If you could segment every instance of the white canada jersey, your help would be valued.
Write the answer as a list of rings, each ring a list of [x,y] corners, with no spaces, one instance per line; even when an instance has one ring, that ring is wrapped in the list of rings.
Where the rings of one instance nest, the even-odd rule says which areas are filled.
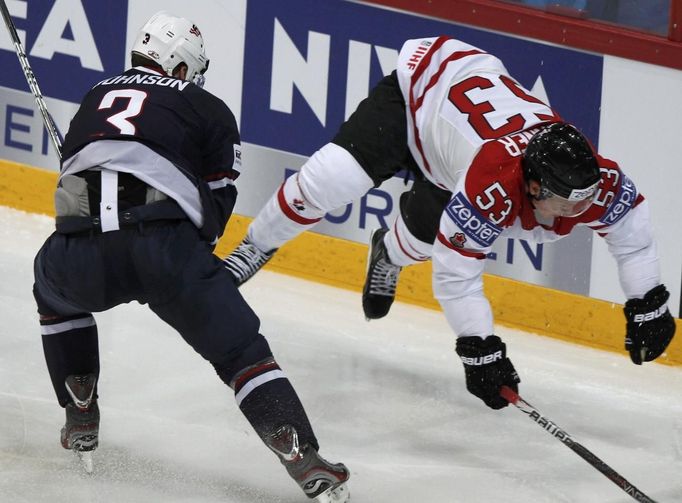
[[[578,217],[555,218],[551,223],[540,223],[536,218],[533,205],[527,193],[522,164],[523,154],[530,139],[542,126],[562,120],[558,114],[510,77],[500,60],[471,45],[446,37],[407,40],[399,55],[397,75],[406,104],[409,149],[424,175],[433,183],[453,193],[443,213],[432,252],[434,293],[455,333],[460,336],[487,336],[493,333],[492,311],[483,291],[482,275],[486,257],[496,239],[502,235],[539,242],[553,241],[567,235],[577,226],[588,226],[605,239],[617,262],[621,284],[628,298],[639,297],[659,283],[658,255],[650,229],[648,207],[633,183],[614,162],[595,154],[600,167],[602,179],[591,207]]]
[[[409,148],[420,169],[430,181],[453,192],[459,178],[469,167],[484,143],[539,125],[560,120],[552,109],[533,96],[508,75],[507,70],[499,59],[469,44],[445,36],[439,37],[408,40],[403,46],[398,56],[397,76],[406,104]]]

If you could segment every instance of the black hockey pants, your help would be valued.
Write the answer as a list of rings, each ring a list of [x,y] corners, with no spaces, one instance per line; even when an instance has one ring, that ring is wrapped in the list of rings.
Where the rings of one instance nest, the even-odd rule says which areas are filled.
[[[176,329],[201,356],[213,364],[221,378],[228,383],[238,371],[271,354],[266,341],[259,333],[260,321],[242,297],[209,244],[201,239],[195,226],[187,220],[166,220],[146,223],[112,232],[71,234],[52,233],[36,257],[34,293],[40,314],[45,354],[52,381],[60,403],[64,406],[69,400],[63,383],[67,375],[99,371],[99,363],[96,325],[91,315],[134,300],[145,303],[163,320]]]

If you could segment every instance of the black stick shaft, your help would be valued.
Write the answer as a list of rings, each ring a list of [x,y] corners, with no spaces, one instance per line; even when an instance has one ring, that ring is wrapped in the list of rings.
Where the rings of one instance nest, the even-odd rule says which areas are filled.
[[[544,416],[535,408],[523,399],[509,387],[503,386],[500,392],[501,396],[517,407],[521,411],[527,415],[546,431],[559,440],[595,468],[603,474],[634,499],[639,502],[646,503],[655,503],[655,501],[649,497],[618,473],[593,453],[581,444],[572,439],[571,436],[553,422]]]

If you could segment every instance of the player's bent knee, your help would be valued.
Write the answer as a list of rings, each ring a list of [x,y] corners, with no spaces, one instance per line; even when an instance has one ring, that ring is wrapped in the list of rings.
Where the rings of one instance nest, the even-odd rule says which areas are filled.
[[[259,333],[256,338],[237,355],[233,354],[231,358],[221,362],[211,362],[220,378],[229,386],[237,374],[251,366],[255,365],[259,362],[272,357],[272,353],[266,339]]]
[[[373,181],[351,154],[343,148],[333,143],[329,143],[316,152],[306,163],[302,168],[298,176],[298,183],[303,194],[310,203],[324,212],[331,211],[358,199],[374,186]]]

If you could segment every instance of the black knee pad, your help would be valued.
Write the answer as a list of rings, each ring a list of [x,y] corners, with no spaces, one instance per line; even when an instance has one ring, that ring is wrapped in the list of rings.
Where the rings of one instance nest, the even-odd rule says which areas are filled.
[[[236,374],[248,367],[273,356],[269,346],[265,338],[259,333],[255,340],[243,349],[238,356],[223,362],[211,362],[220,378],[229,386]]]
[[[402,194],[400,198],[400,212],[407,228],[414,237],[426,243],[433,243],[436,237],[442,212],[451,196],[451,192],[440,188],[425,180],[416,179],[411,190]]]

